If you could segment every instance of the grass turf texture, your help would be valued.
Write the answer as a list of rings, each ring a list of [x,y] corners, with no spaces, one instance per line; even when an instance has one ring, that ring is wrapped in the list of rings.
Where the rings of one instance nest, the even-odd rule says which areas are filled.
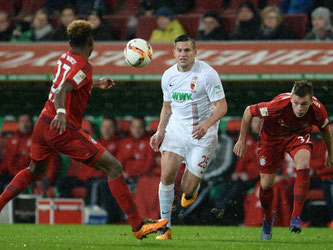
[[[155,240],[156,234],[149,235],[148,238],[141,240],[136,239],[132,234],[129,226],[121,225],[94,226],[58,225],[53,226],[47,225],[20,224],[8,225],[2,225],[0,227],[0,249],[109,249],[168,249],[172,248],[185,249],[276,249],[333,249],[333,233],[332,229],[322,228],[306,228],[299,234],[289,233],[288,228],[273,228],[273,240],[264,242],[260,240],[260,234],[261,228],[232,227],[210,226],[173,226],[173,233],[174,239],[166,241],[161,241]]]

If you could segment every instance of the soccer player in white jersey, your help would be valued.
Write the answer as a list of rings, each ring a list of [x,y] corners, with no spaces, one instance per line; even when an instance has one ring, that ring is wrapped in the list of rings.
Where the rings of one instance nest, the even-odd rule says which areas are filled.
[[[186,169],[183,176],[181,184],[183,193],[181,203],[182,207],[188,207],[194,202],[198,195],[199,186],[203,176],[215,152],[217,144],[217,136],[219,121],[227,112],[227,104],[223,88],[218,73],[210,66],[206,63],[195,59],[197,52],[195,42],[192,38],[186,35],[181,35],[175,39],[173,53],[176,59],[177,63],[164,72],[162,77],[163,105],[160,116],[160,122],[156,133],[151,137],[150,144],[152,148],[156,151],[160,150],[162,154],[161,161],[161,181],[159,187],[159,194],[161,218],[168,218],[169,222],[156,239],[172,239],[171,226],[171,218],[172,206],[174,199],[174,182],[179,168],[183,160],[186,164]]]

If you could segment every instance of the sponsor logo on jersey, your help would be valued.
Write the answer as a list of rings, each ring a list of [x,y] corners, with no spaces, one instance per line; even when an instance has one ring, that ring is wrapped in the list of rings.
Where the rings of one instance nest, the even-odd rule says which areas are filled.
[[[264,108],[260,108],[261,117],[262,116],[268,116],[268,111],[267,107],[262,107]]]
[[[193,100],[192,96],[193,95],[189,93],[177,92],[173,92],[172,95],[172,99],[178,101],[180,101]]]
[[[84,72],[81,70],[73,77],[73,79],[77,84],[78,86],[86,76]]]
[[[217,83],[215,87],[215,90],[216,94],[222,93],[223,91],[223,89],[221,83]]]

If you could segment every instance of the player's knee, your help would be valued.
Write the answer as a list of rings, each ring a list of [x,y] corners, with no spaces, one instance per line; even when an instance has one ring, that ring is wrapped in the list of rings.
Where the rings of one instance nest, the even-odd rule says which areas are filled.
[[[174,183],[175,177],[175,173],[171,172],[173,171],[165,170],[167,171],[162,171],[161,176],[161,180],[164,185],[169,185],[173,183]]]

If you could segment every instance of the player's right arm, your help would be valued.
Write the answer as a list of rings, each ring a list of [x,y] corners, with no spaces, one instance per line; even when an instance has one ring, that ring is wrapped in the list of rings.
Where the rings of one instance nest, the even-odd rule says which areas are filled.
[[[168,102],[164,101],[163,104],[160,116],[160,120],[158,128],[155,134],[151,137],[150,141],[150,145],[155,152],[158,152],[160,143],[162,142],[165,132],[166,127],[169,121],[169,119],[172,113],[171,108],[171,102]]]
[[[55,89],[54,94],[54,104],[57,114],[52,121],[50,125],[51,129],[53,128],[61,134],[66,128],[66,121],[65,104],[66,94],[73,90],[74,90],[74,88],[72,84],[66,81],[62,84],[61,84]]]
[[[246,151],[246,139],[249,132],[253,117],[250,110],[250,106],[248,106],[245,110],[242,118],[240,134],[239,138],[235,145],[233,150],[235,154],[239,157],[243,157]]]

